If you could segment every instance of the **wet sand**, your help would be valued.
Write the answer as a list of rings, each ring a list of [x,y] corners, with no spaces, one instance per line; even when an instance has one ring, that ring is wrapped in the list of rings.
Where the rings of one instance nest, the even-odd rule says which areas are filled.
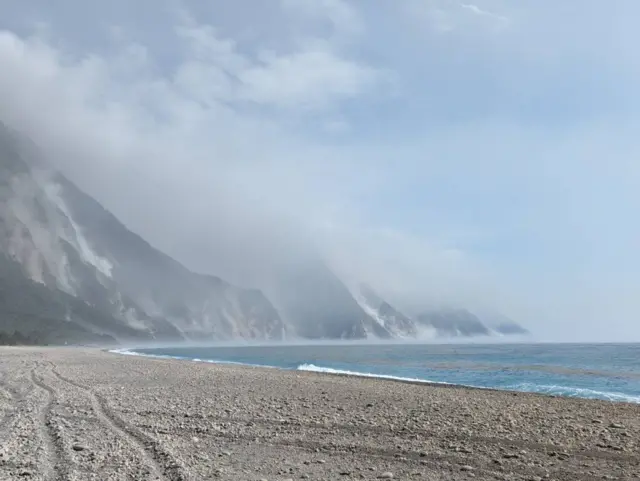
[[[20,479],[31,480],[291,480],[416,479],[439,480],[565,480],[640,479],[640,405],[546,397],[540,395],[421,385],[371,379],[117,355],[93,349],[0,348],[0,480]]]

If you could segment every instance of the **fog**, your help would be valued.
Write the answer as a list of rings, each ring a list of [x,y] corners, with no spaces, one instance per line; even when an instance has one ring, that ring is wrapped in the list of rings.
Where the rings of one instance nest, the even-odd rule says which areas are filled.
[[[472,4],[443,1],[369,2],[335,0],[274,2],[114,1],[104,5],[71,0],[61,2],[4,0],[0,8],[0,120],[30,136],[41,148],[44,156],[133,230],[195,271],[216,274],[236,284],[272,290],[278,271],[321,258],[350,286],[365,281],[400,308],[412,312],[430,304],[449,304],[501,312],[523,323],[542,340],[640,340],[638,283],[640,226],[634,221],[640,206],[637,131],[639,116],[635,16],[640,4],[620,0],[613,11],[608,3],[568,0],[560,6],[531,1],[478,0]]]

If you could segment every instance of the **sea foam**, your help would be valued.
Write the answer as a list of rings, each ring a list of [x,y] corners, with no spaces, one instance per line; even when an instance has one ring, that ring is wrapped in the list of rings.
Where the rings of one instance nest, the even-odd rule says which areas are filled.
[[[431,384],[452,385],[451,383],[431,381],[433,380],[397,376],[353,371],[336,369],[327,367],[317,366],[313,364],[301,364],[295,370],[302,371],[332,374],[336,374],[348,376],[372,378],[409,382]]]

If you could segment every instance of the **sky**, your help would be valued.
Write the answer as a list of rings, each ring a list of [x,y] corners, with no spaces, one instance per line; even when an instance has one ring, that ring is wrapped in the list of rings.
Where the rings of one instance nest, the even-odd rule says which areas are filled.
[[[0,0],[0,120],[32,137],[54,164],[137,233],[196,271],[218,274],[241,285],[262,285],[276,266],[311,251],[319,253],[347,283],[365,281],[401,307],[411,310],[432,302],[501,311],[528,326],[540,340],[640,340],[640,262],[639,183],[640,69],[637,1],[441,0],[302,0],[238,1],[154,0],[95,2],[76,0]]]

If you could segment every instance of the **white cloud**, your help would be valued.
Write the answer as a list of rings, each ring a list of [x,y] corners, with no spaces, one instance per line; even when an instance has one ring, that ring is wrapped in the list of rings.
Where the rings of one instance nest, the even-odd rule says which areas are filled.
[[[322,198],[327,195],[334,204],[342,202],[346,183],[351,183],[348,164],[341,162],[343,157],[303,142],[286,130],[287,123],[241,106],[251,96],[257,102],[287,106],[303,115],[307,108],[330,104],[345,95],[360,96],[345,61],[337,78],[330,72],[335,60],[321,51],[303,60],[301,65],[322,65],[321,82],[314,79],[314,72],[296,72],[297,55],[292,62],[276,58],[265,68],[239,53],[233,41],[218,40],[209,28],[187,32],[198,41],[186,51],[190,54],[167,76],[158,75],[153,51],[135,44],[121,45],[113,55],[74,58],[34,37],[22,38],[7,32],[0,33],[0,63],[7,74],[0,77],[0,110],[4,121],[30,134],[60,167],[131,226],[160,247],[192,265],[224,274],[236,281],[252,282],[251,266],[259,272],[261,263],[271,263],[284,242],[279,237],[305,236],[305,231],[326,209]],[[288,84],[286,76],[298,73],[304,79]],[[256,244],[265,246],[270,255],[264,255]],[[223,76],[232,77],[224,81],[214,81]],[[149,215],[150,210],[163,215]]]
[[[487,10],[485,10],[474,4],[469,4],[461,3],[460,7],[471,12],[476,15],[489,18],[498,22],[502,24],[508,24],[509,20],[507,17],[493,13]]]
[[[281,108],[294,111],[305,110],[327,109],[344,99],[356,97],[370,92],[385,78],[374,68],[351,59],[339,52],[331,42],[319,39],[308,39],[304,42],[296,41],[296,49],[288,53],[279,53],[273,50],[262,50],[254,57],[242,54],[233,40],[220,38],[213,27],[206,25],[197,25],[192,19],[189,24],[178,28],[178,34],[188,42],[189,48],[188,60],[183,63],[177,72],[176,81],[184,88],[185,92],[196,96],[200,102],[250,102],[264,106]]]
[[[281,0],[282,5],[286,11],[313,23],[329,21],[334,29],[329,35],[355,35],[363,33],[365,26],[360,16],[354,7],[344,0]]]
[[[404,5],[409,18],[415,20],[436,32],[443,33],[455,32],[465,35],[478,30],[497,32],[502,30],[510,24],[508,16],[493,12],[474,3],[466,3],[455,0],[410,0]]]
[[[287,2],[284,10],[270,9],[269,25],[239,10],[234,18],[247,22],[234,29],[202,14],[182,16],[176,24],[120,27],[103,42],[68,38],[76,32],[51,23],[46,37],[11,30],[0,33],[0,117],[31,135],[70,176],[143,236],[191,266],[250,284],[302,242],[317,244],[349,278],[364,279],[401,300],[436,298],[493,304],[552,333],[562,329],[567,337],[581,324],[586,333],[629,332],[640,306],[627,288],[640,282],[635,241],[640,235],[633,218],[639,207],[636,132],[640,121],[635,89],[640,70],[634,56],[633,4],[626,4],[626,15],[571,1],[561,8],[586,10],[571,25],[558,21],[555,9],[536,1],[513,4],[497,0],[468,3],[418,0],[400,5],[341,2]],[[390,72],[404,88],[391,93]],[[453,35],[432,35],[434,27]],[[617,26],[607,37],[604,24]],[[508,28],[492,33],[508,18]],[[141,34],[157,27],[156,37]],[[595,320],[612,317],[605,327]]]
[[[243,87],[240,92],[240,98],[266,104],[271,104],[288,108],[323,108],[335,101],[356,97],[368,90],[377,82],[377,72],[372,68],[342,59],[336,56],[325,46],[317,43],[303,52],[287,56],[278,56],[272,53],[265,53],[261,59],[261,65],[243,71],[239,77]]]

